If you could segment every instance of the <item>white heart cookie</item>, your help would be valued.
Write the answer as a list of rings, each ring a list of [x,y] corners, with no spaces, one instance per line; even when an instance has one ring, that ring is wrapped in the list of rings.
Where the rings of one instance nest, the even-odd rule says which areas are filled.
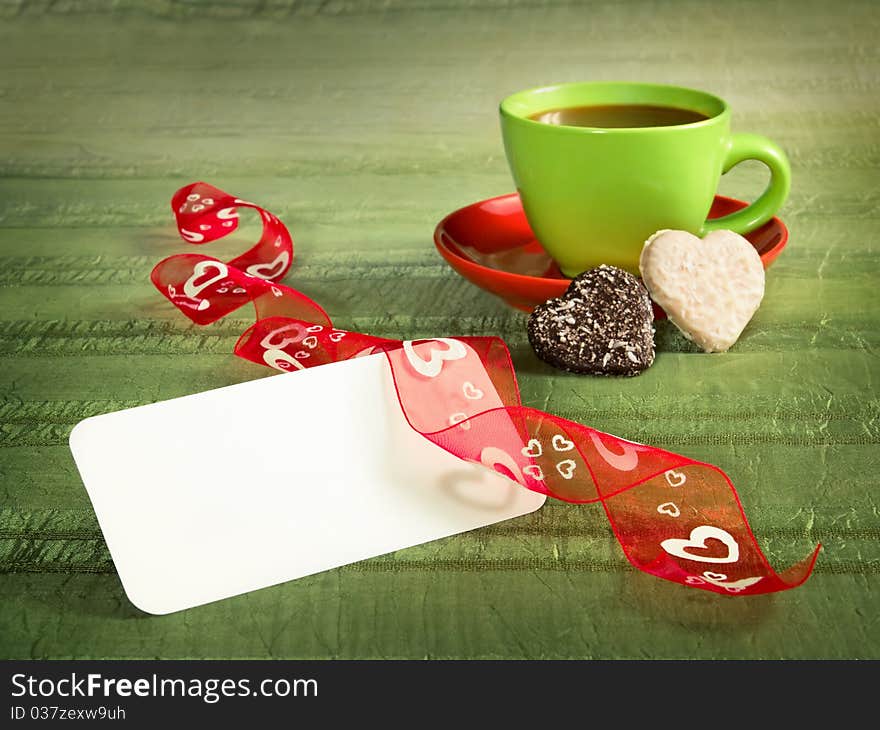
[[[701,239],[685,231],[677,230],[660,230],[647,240],[641,253],[640,268],[643,281],[651,296],[683,334],[707,352],[724,352],[734,344],[760,305],[763,297],[765,281],[763,264],[757,251],[745,238],[729,230],[714,230]]]

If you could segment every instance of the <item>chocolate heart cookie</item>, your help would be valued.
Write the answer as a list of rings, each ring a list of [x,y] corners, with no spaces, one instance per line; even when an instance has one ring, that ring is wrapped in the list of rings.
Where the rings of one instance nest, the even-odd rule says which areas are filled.
[[[553,366],[576,373],[631,376],[641,373],[653,363],[655,355],[652,305],[647,292],[638,279],[627,272],[612,266],[602,265],[575,277],[561,298],[551,299],[535,308],[528,321],[528,339],[537,356]]]

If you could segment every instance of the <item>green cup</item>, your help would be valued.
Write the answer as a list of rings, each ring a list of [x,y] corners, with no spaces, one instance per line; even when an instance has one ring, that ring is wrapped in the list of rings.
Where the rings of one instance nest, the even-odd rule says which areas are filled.
[[[790,167],[783,150],[771,140],[754,134],[730,134],[730,108],[725,101],[708,93],[681,87],[643,83],[581,82],[524,90],[505,98],[500,105],[501,126],[506,154],[527,218],[537,238],[567,277],[604,263],[638,274],[638,259],[645,240],[659,229],[681,229],[700,235],[715,229],[728,229],[744,235],[768,221],[782,207],[790,188]],[[669,106],[695,111],[709,118],[701,121],[673,126],[622,128],[598,128],[549,124],[528,118],[547,110],[596,105],[635,105]],[[767,164],[772,175],[768,187],[753,204],[726,217],[706,220],[722,174],[747,158]]]

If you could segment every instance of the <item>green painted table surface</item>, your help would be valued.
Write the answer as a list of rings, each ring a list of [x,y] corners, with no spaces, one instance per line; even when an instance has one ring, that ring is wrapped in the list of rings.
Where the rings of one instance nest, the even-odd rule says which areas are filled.
[[[347,1],[43,2],[0,1],[0,459],[0,657],[557,658],[880,658],[878,463],[880,139],[880,15],[874,2],[595,2]],[[269,375],[270,371],[231,356],[236,336],[251,322],[244,311],[208,328],[191,327],[151,286],[147,275],[158,258],[186,249],[174,230],[167,201],[178,186],[200,178],[268,207],[290,225],[299,248],[289,281],[322,303],[340,325],[383,336],[502,335],[511,346],[526,404],[719,465],[733,477],[761,546],[779,569],[824,543],[815,575],[796,591],[749,598],[718,597],[651,578],[629,568],[598,505],[548,504],[534,515],[169,616],[143,615],[127,601],[67,447],[68,431],[82,417]],[[670,326],[659,326],[657,363],[636,379],[595,379],[556,372],[534,358],[525,339],[525,317],[454,275],[431,246],[435,222],[454,208],[512,190],[495,115],[499,99],[518,88],[575,79],[633,79],[675,83],[713,90],[733,103],[734,129],[771,135],[790,153],[795,183],[781,215],[791,229],[790,245],[769,272],[764,305],[731,353],[710,356],[694,352]],[[761,165],[746,164],[722,180],[721,193],[752,199],[767,178]],[[212,247],[221,258],[241,249],[242,238]]]

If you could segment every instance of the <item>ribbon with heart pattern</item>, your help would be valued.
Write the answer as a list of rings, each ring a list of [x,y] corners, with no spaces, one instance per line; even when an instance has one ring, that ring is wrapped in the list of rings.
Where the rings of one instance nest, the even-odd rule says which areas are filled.
[[[335,328],[328,314],[306,295],[280,283],[293,262],[293,242],[286,226],[271,212],[200,181],[176,191],[171,202],[181,237],[192,244],[203,244],[222,238],[237,228],[240,208],[252,208],[261,216],[263,231],[257,244],[228,263],[202,254],[175,254],[158,263],[150,276],[159,291],[193,322],[202,326],[216,321],[250,301],[255,305],[256,321],[239,338],[234,352],[245,359],[283,371],[294,371],[359,356],[385,353],[403,414],[414,431],[461,459],[483,465],[532,490],[569,503],[600,502],[628,561],[640,571],[684,585],[727,595],[761,594],[794,588],[811,574],[821,546],[782,573],[775,572],[756,541],[730,479],[719,468],[664,450],[626,440],[521,404],[515,372],[506,344],[497,337],[451,337],[402,342]]]

